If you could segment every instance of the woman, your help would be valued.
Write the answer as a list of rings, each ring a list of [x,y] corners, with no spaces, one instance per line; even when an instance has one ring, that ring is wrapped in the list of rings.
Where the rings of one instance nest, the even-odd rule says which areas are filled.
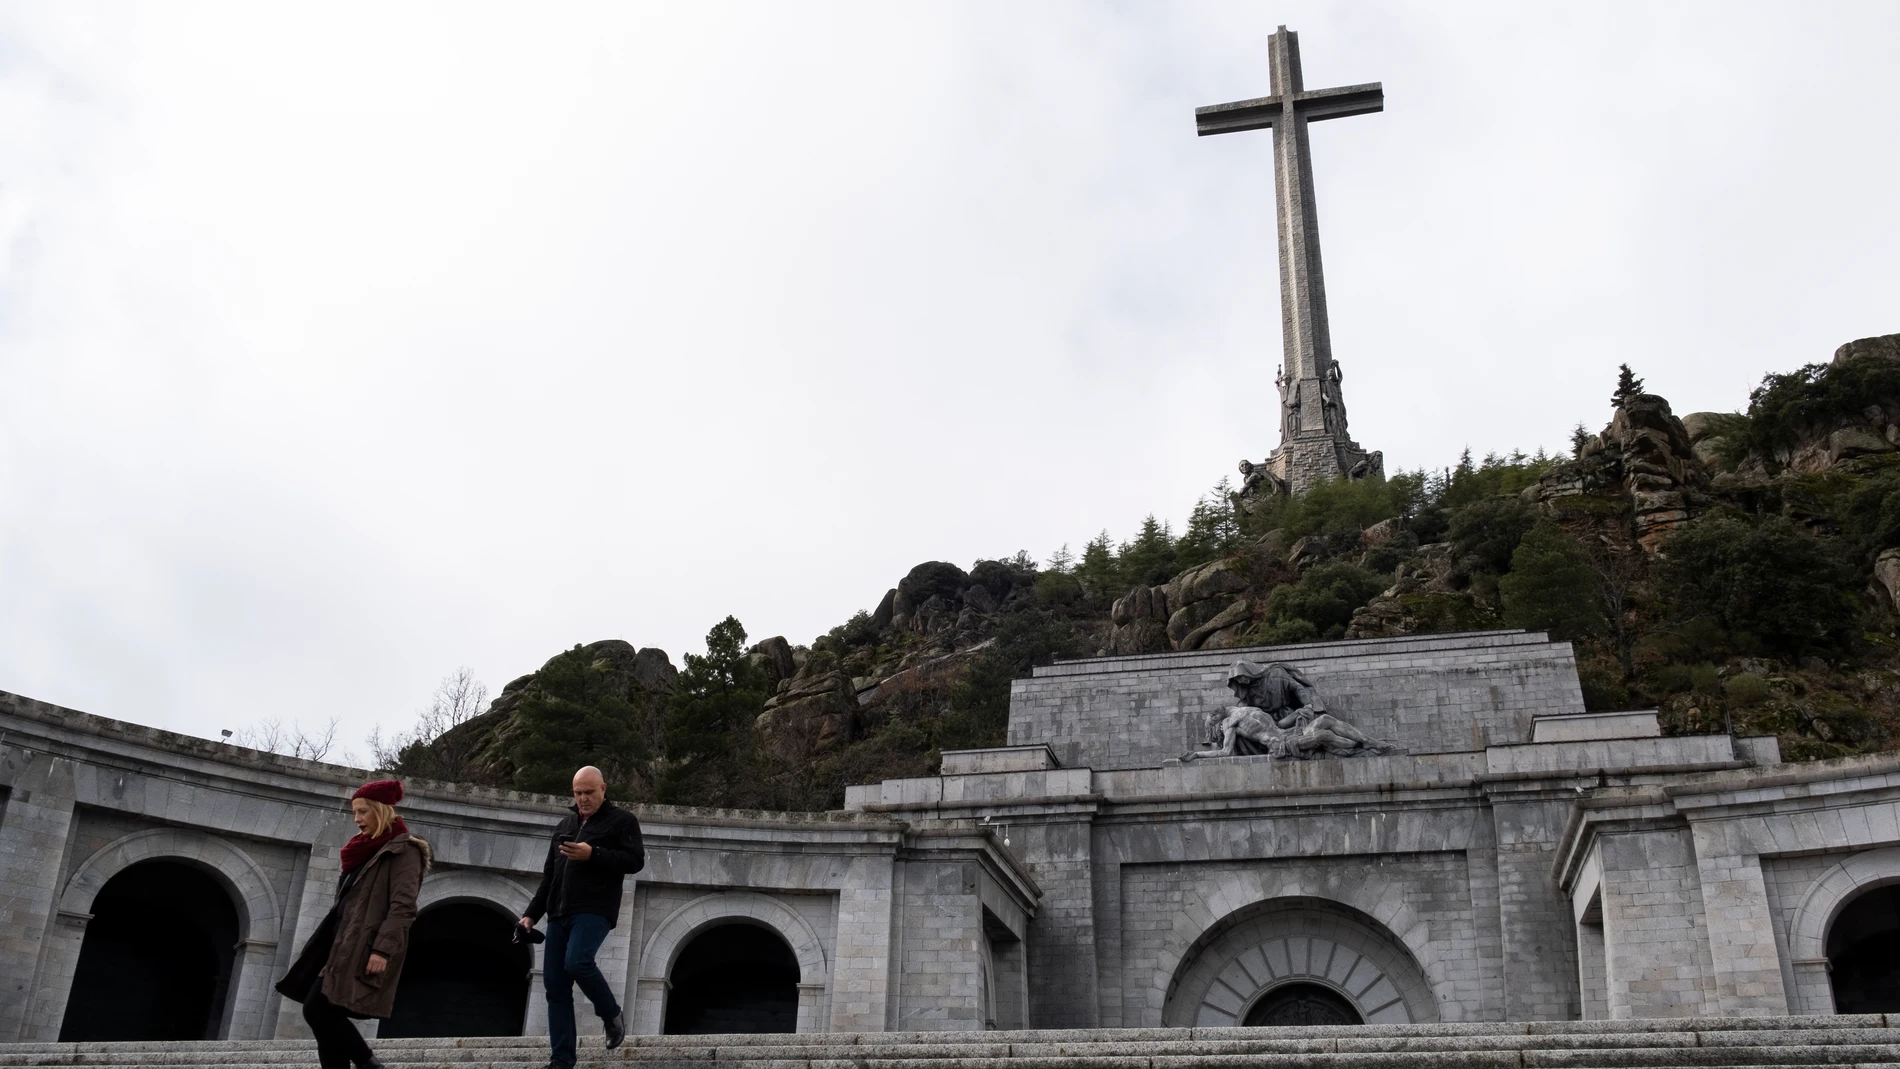
[[[387,1018],[392,1011],[422,879],[431,864],[430,848],[424,839],[413,836],[392,807],[404,797],[401,783],[392,779],[363,784],[351,798],[351,812],[359,833],[342,847],[338,899],[276,990],[304,1006],[304,1016],[316,1038],[321,1069],[383,1069],[349,1018]]]

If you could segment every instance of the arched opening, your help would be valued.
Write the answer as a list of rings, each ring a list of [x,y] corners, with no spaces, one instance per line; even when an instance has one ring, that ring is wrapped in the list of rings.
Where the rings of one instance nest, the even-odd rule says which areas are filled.
[[[213,875],[188,862],[150,859],[127,867],[112,877],[94,897],[59,1037],[61,1041],[134,1040],[194,1040],[220,1038],[240,929],[238,913],[229,891]]]
[[[518,1036],[522,1034],[533,958],[529,944],[512,942],[513,919],[496,907],[480,902],[458,901],[434,906],[421,913],[414,924],[392,1015],[377,1031],[381,1037],[443,1037]]]
[[[1826,947],[1837,1014],[1900,1012],[1900,884],[1890,884],[1867,891],[1850,902],[1835,919],[1828,931]]]
[[[1162,996],[1161,1024],[1171,1027],[1226,1027],[1275,1024],[1401,1024],[1437,1021],[1437,1009],[1430,982],[1407,946],[1380,921],[1344,903],[1315,897],[1289,896],[1261,901],[1237,910],[1209,926],[1187,947]]]
[[[1328,987],[1310,982],[1295,982],[1272,988],[1254,1002],[1241,1023],[1246,1026],[1360,1025],[1365,1020],[1352,1002]]]
[[[790,946],[775,932],[753,923],[733,922],[707,928],[683,947],[672,969],[663,1030],[667,1034],[791,1033],[797,1029],[799,966]]]

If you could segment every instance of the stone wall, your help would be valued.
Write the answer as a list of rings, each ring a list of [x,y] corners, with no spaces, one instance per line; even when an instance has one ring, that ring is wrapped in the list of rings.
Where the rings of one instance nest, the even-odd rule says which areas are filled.
[[[183,859],[213,873],[233,893],[241,939],[220,1032],[227,1038],[300,1037],[304,1023],[270,988],[333,902],[340,847],[352,832],[344,799],[369,773],[276,756],[95,717],[0,692],[0,917],[0,1041],[56,1038],[95,896],[121,870],[145,860]],[[979,833],[911,833],[902,822],[865,814],[778,814],[652,806],[638,808],[648,851],[648,868],[629,879],[620,916],[598,959],[637,1029],[658,1030],[663,1021],[667,969],[692,936],[710,926],[736,922],[760,925],[782,936],[800,962],[799,1030],[862,1031],[896,1028],[895,973],[937,971],[975,978],[997,967],[982,918],[995,916],[1020,943],[1038,906],[1035,885],[996,843]],[[402,811],[412,829],[432,843],[437,867],[424,882],[421,904],[474,900],[517,916],[535,885],[563,799],[412,781]],[[932,889],[932,907],[968,920],[970,932],[931,946],[924,965],[904,960],[896,882],[907,866],[932,867],[981,877]],[[903,1002],[914,1027],[980,1026],[974,996],[922,989]],[[545,1034],[544,1003],[537,983],[530,992],[525,1030]],[[583,1013],[582,1028],[598,1032],[598,1021]]]
[[[1225,679],[1235,660],[1284,661],[1310,676],[1331,711],[1376,738],[1389,739],[1411,753],[1478,751],[1492,745],[1529,742],[1534,715],[1584,712],[1572,648],[1530,632],[1488,632],[1084,660],[1042,667],[1012,685],[1009,743],[1020,746],[1046,742],[1063,766],[1114,769],[1152,767],[1203,745],[1205,713],[1233,704]]]

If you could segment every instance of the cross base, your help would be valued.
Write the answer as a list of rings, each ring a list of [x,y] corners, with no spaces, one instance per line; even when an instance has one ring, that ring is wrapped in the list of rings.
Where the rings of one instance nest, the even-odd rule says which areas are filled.
[[[1261,466],[1283,487],[1293,493],[1302,493],[1318,482],[1344,477],[1349,479],[1384,478],[1382,451],[1367,451],[1350,439],[1338,439],[1322,433],[1286,439]]]

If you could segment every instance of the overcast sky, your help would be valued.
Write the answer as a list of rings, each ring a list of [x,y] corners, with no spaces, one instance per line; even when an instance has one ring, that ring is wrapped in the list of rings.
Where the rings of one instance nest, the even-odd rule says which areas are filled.
[[[1267,37],[1279,22],[1300,32],[1308,88],[1383,81],[1385,112],[1315,125],[1311,136],[1334,342],[1356,438],[1394,469],[1447,466],[1460,452],[1563,447],[1578,421],[1601,427],[1619,361],[1684,411],[1740,408],[1763,373],[1826,359],[1841,341],[1900,330],[1899,4],[1061,4],[111,5],[0,2],[0,688],[111,717],[209,736],[268,718],[314,723],[337,713],[352,749],[372,726],[406,727],[441,677],[466,663],[494,690],[571,644],[614,636],[679,657],[729,612],[754,635],[807,640],[875,602],[913,564],[1075,548],[1101,528],[1126,538],[1149,511],[1178,524],[1214,480],[1277,444],[1273,373],[1281,353],[1268,132],[1196,139],[1194,107],[1267,94]]]

